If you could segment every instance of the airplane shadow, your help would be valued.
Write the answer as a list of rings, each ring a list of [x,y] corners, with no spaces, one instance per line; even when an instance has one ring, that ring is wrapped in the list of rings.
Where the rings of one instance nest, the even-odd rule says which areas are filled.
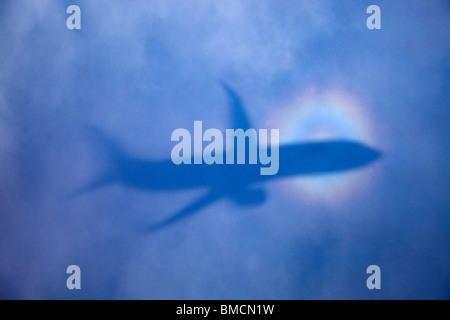
[[[271,180],[309,175],[341,172],[358,169],[367,166],[382,157],[380,152],[359,142],[342,140],[302,143],[297,143],[279,146],[279,172],[275,175],[260,175],[261,164],[212,165],[202,164],[185,164],[175,165],[170,159],[163,161],[154,161],[130,156],[114,141],[95,128],[86,128],[87,135],[97,149],[101,149],[107,158],[106,170],[100,176],[74,192],[72,196],[79,196],[85,193],[110,184],[118,184],[124,187],[150,191],[163,191],[188,190],[196,188],[206,189],[205,194],[166,219],[146,228],[147,232],[155,232],[170,226],[199,212],[206,207],[223,198],[231,199],[239,206],[263,205],[267,198],[266,190],[260,185]],[[241,128],[245,130],[251,127],[240,97],[226,84],[222,83],[224,90],[228,95],[233,116],[233,128]]]

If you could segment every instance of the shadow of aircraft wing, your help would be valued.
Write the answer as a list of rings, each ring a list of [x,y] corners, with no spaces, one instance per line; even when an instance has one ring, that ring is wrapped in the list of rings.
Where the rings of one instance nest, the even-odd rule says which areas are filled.
[[[212,191],[206,194],[177,213],[166,219],[162,221],[151,226],[147,231],[152,233],[169,226],[191,216],[195,213],[197,213],[202,209],[210,205],[224,196],[224,194]]]
[[[252,128],[250,121],[246,113],[242,100],[238,94],[228,85],[224,82],[221,82],[222,87],[227,94],[230,100],[230,105],[232,109],[232,113],[233,127],[231,128],[237,129],[241,129],[246,130]]]

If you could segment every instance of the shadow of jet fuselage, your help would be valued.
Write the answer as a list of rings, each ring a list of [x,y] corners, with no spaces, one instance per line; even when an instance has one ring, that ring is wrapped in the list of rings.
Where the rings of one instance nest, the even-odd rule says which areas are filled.
[[[284,145],[279,148],[279,172],[274,175],[260,175],[261,164],[185,164],[175,165],[171,160],[161,161],[152,161],[122,157],[112,159],[115,164],[114,169],[105,180],[116,182],[125,186],[154,191],[175,190],[198,188],[205,188],[225,191],[239,189],[243,190],[250,186],[261,182],[293,176],[331,173],[355,169],[366,166],[380,157],[380,152],[358,143],[349,141],[329,141],[324,142]]]
[[[113,141],[96,129],[89,129],[90,136],[96,141],[97,146],[103,147],[108,155],[107,171],[99,178],[74,193],[75,195],[91,191],[99,187],[110,184],[118,184],[126,187],[152,191],[172,191],[198,188],[207,190],[204,195],[165,220],[151,226],[147,231],[155,231],[168,226],[197,212],[209,205],[222,198],[230,198],[242,206],[260,204],[266,200],[266,194],[260,184],[277,179],[298,176],[333,173],[356,169],[366,166],[380,158],[382,153],[360,143],[351,141],[332,141],[301,143],[284,145],[279,145],[279,171],[274,175],[261,175],[261,164],[194,164],[193,158],[190,164],[174,164],[171,160],[159,161],[150,161],[129,156]],[[233,128],[246,130],[251,128],[250,122],[247,118],[240,98],[226,83],[222,85],[230,99],[233,115]],[[235,148],[234,155],[238,154]]]
[[[371,148],[355,142],[347,141],[330,141],[324,142],[284,145],[279,148],[279,172],[275,175],[260,175],[261,164],[236,164],[232,165],[222,164],[185,164],[175,165],[171,160],[161,161],[152,161],[128,157],[124,154],[113,153],[110,157],[109,169],[104,176],[77,192],[77,194],[87,192],[107,184],[118,184],[126,187],[152,191],[172,191],[198,188],[207,190],[206,194],[164,221],[151,226],[147,231],[153,232],[168,226],[197,212],[207,206],[224,197],[232,199],[241,206],[257,205],[266,201],[266,194],[259,184],[272,180],[290,177],[341,172],[364,167],[380,158],[381,153]]]

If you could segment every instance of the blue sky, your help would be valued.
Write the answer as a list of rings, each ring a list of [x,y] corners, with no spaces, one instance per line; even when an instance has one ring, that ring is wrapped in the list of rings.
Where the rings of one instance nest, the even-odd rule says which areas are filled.
[[[446,1],[246,1],[20,1],[1,1],[0,16],[0,298],[34,298],[257,299],[387,299],[448,298],[450,290],[449,213],[449,142],[450,8]],[[320,137],[353,138],[383,151],[382,160],[367,168],[335,177],[296,178],[267,185],[268,201],[258,207],[240,207],[228,199],[216,203],[184,222],[151,235],[141,233],[138,227],[159,221],[199,197],[201,190],[178,192],[149,192],[112,185],[75,198],[67,196],[99,174],[108,164],[105,155],[83,134],[86,126],[94,126],[118,142],[130,154],[150,159],[168,159],[173,145],[169,138],[175,128],[191,128],[194,120],[202,120],[205,127],[229,128],[229,109],[220,81],[227,81],[241,96],[256,128],[280,127],[281,141],[302,141]],[[82,273],[82,291],[68,291],[65,285],[67,265],[80,265]],[[366,287],[366,267],[373,264],[382,267],[382,291],[369,291]],[[366,7],[377,3],[382,11],[382,30],[371,31],[366,28]],[[76,2],[82,13],[82,30],[66,29],[66,7]]]

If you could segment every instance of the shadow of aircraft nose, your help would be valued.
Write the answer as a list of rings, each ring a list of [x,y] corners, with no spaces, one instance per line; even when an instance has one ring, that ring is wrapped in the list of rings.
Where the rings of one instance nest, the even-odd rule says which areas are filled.
[[[340,141],[332,141],[313,143],[303,143],[284,146],[280,148],[280,176],[305,175],[336,172],[340,171],[357,169],[370,164],[377,160],[382,156],[381,152],[365,145],[356,142],[339,140]]]
[[[382,157],[382,152],[363,144],[352,142],[344,142],[340,145],[345,145],[336,157],[346,169],[350,169],[354,168],[363,167],[373,163],[378,160]]]
[[[369,148],[368,148],[367,152],[367,156],[368,160],[367,164],[374,162],[382,158],[383,154],[381,151],[375,149]]]

